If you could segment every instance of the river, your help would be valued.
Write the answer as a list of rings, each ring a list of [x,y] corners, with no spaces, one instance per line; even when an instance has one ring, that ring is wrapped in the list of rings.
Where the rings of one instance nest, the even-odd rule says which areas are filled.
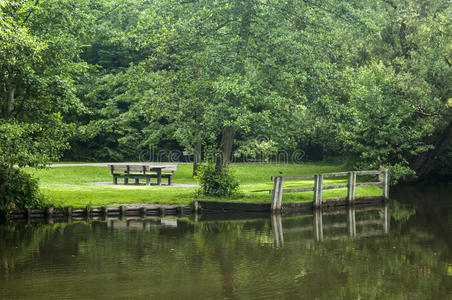
[[[291,216],[265,215],[204,215],[181,218],[114,219],[48,224],[44,223],[32,224],[7,223],[0,226],[0,299],[452,299],[452,189],[449,185],[424,187],[399,187],[391,190],[391,200],[385,205]]]

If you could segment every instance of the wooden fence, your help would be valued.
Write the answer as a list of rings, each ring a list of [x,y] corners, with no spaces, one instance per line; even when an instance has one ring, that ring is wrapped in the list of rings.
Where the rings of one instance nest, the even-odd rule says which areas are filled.
[[[382,191],[382,199],[389,199],[389,172],[386,168],[385,170],[354,171],[318,174],[312,175],[288,176],[275,176],[270,178],[274,181],[274,189],[269,191],[272,195],[272,211],[280,211],[282,206],[282,197],[283,193],[293,193],[313,191],[314,192],[313,201],[313,206],[317,208],[321,207],[324,202],[335,200],[341,200],[346,199],[351,206],[356,198],[356,187],[367,186],[374,186],[381,187]],[[300,188],[284,189],[284,182],[291,180],[305,180],[308,179],[314,179],[314,187],[304,188]],[[348,192],[346,197],[323,199],[323,190],[341,189],[342,188],[347,188]],[[332,177],[347,177],[348,181],[347,184],[332,185],[324,185],[324,179]],[[363,182],[357,183],[357,176],[361,175],[379,175],[379,181],[375,182]]]

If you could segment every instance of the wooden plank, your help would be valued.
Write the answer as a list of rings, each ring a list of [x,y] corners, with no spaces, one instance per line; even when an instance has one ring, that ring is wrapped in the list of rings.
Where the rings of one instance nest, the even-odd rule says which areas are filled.
[[[347,176],[349,172],[336,172],[332,173],[324,173],[320,175],[323,175],[325,177],[343,177]]]
[[[272,176],[271,179],[273,182],[276,177],[283,177],[285,181],[286,180],[290,180],[307,179],[313,179],[314,177],[314,175],[300,175],[298,176]]]
[[[383,183],[381,182],[368,182],[364,183],[358,183],[354,185],[357,187],[373,186],[383,186]]]
[[[382,172],[381,171],[375,170],[368,170],[364,171],[356,171],[354,172],[358,175],[378,175]]]
[[[338,189],[342,188],[346,188],[349,186],[346,184],[341,184],[339,185],[333,185],[323,186],[323,190]]]
[[[312,187],[308,188],[304,188],[288,189],[283,189],[282,193],[287,193],[304,192],[312,191],[315,189]]]

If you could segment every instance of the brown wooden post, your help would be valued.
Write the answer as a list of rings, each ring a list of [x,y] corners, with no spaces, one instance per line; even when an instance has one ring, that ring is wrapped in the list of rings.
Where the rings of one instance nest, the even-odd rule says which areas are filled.
[[[199,205],[198,201],[194,201],[193,206],[194,211],[196,214],[199,210]]]
[[[160,213],[161,217],[164,217],[166,213],[166,208],[164,207],[160,207]]]
[[[314,175],[314,207],[319,208],[317,207],[321,207],[322,203],[322,199],[323,183],[323,175],[319,174],[315,174],[317,175]]]
[[[389,173],[388,169],[385,169],[382,173],[382,185],[383,183],[382,191],[382,195],[384,200],[388,200],[389,198]]]
[[[120,214],[121,218],[124,218],[126,215],[126,210],[125,206],[120,206]]]
[[[347,198],[349,205],[351,205],[353,204],[355,200],[356,186],[356,173],[352,171],[348,173],[348,193]]]
[[[85,214],[86,218],[89,218],[91,213],[91,208],[88,204],[85,209]]]
[[[66,209],[66,215],[69,219],[72,218],[72,210],[73,210],[72,206],[67,206]]]
[[[283,177],[279,176],[275,177],[274,178],[274,187],[272,195],[272,206],[271,208],[273,212],[278,211],[280,211],[282,206],[283,183]]]
[[[141,216],[144,217],[147,215],[147,211],[146,207],[142,207],[141,210]]]
[[[50,206],[46,208],[45,213],[47,218],[53,218],[54,208],[55,207]]]
[[[104,219],[107,219],[108,217],[108,208],[109,207],[105,206],[103,208],[103,213]]]

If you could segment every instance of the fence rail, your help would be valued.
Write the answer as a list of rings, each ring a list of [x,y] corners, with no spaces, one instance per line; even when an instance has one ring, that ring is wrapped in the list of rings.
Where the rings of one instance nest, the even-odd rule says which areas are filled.
[[[386,169],[381,171],[377,170],[355,171],[344,172],[328,173],[308,175],[292,176],[274,176],[270,178],[274,181],[274,189],[269,191],[272,195],[272,211],[280,211],[282,206],[282,194],[287,193],[305,192],[314,191],[313,204],[314,207],[321,207],[322,203],[338,199],[336,198],[323,199],[323,191],[335,189],[347,188],[347,199],[350,205],[354,204],[356,197],[356,187],[374,186],[381,187],[382,191],[382,198],[386,200],[389,198],[389,171]],[[283,187],[285,181],[294,180],[300,180],[303,179],[314,179],[314,187],[285,189]],[[347,177],[347,184],[332,185],[324,186],[324,179],[330,177]],[[379,175],[379,182],[363,182],[357,183],[356,178],[363,175]]]

